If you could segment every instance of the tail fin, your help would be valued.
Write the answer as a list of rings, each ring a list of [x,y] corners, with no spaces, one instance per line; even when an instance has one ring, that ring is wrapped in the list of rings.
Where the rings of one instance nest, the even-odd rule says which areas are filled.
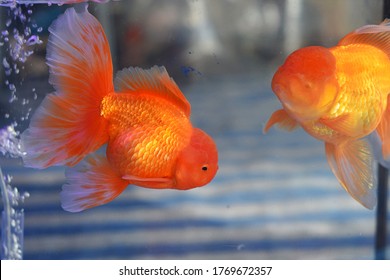
[[[66,172],[67,183],[63,186],[61,194],[61,203],[64,210],[71,212],[79,212],[89,208],[95,207],[109,202],[121,194],[129,183],[129,182],[121,178],[121,177],[109,164],[105,156],[101,156],[95,153],[85,159],[78,165],[72,168],[67,169]]]
[[[22,144],[25,154],[23,158],[26,166],[38,168],[43,168],[54,165],[73,165],[80,161],[85,155],[97,149],[108,140],[106,120],[100,114],[100,104],[105,95],[114,91],[113,82],[113,72],[109,45],[101,25],[87,10],[87,4],[82,11],[77,12],[72,8],[66,10],[49,28],[50,34],[47,49],[47,63],[50,69],[50,82],[54,87],[56,92],[47,96],[32,118],[30,126],[21,136]]]
[[[337,178],[346,191],[356,200],[368,209],[373,209],[377,202],[375,186],[374,187],[373,164],[371,150],[366,140],[357,140],[343,144],[339,147],[329,143],[325,143],[325,149],[329,165]]]

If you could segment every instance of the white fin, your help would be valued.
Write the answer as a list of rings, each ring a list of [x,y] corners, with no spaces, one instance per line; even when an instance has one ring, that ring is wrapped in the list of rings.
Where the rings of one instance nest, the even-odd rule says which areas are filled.
[[[376,190],[374,185],[373,164],[370,148],[366,140],[355,140],[339,146],[334,145],[329,143],[325,143],[325,148],[328,162],[333,172],[343,187],[351,196],[365,207],[369,209],[373,209],[377,203]]]
[[[61,195],[61,203],[64,210],[71,212],[79,212],[89,208],[95,207],[109,202],[118,196],[126,187],[130,183],[127,181],[122,179],[118,173],[111,167],[105,156],[99,155],[95,153],[85,159],[76,166],[66,170],[66,176],[67,182],[63,185]]]

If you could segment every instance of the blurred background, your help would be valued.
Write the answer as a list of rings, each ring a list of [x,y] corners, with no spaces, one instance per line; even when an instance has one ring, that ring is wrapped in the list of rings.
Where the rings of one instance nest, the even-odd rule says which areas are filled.
[[[60,167],[38,170],[24,168],[20,160],[1,155],[0,164],[4,173],[14,177],[11,184],[22,192],[30,192],[30,197],[24,202],[24,259],[373,259],[374,252],[375,211],[369,211],[353,200],[340,186],[327,165],[323,144],[299,129],[291,133],[273,129],[265,136],[262,132],[263,126],[273,111],[281,107],[270,87],[270,82],[276,69],[293,50],[310,45],[334,46],[347,33],[365,24],[377,24],[382,21],[383,0],[243,0],[210,1],[200,0],[124,0],[89,5],[89,10],[102,23],[110,43],[115,71],[131,66],[149,68],[154,65],[164,65],[192,104],[192,123],[214,137],[219,148],[220,168],[214,180],[208,186],[188,191],[152,190],[131,186],[118,198],[107,205],[75,214],[65,212],[60,208],[59,193],[64,182],[64,168]],[[48,25],[70,5],[47,5],[21,6],[16,11],[6,7],[0,7],[0,87],[0,128],[17,123],[15,130],[22,131],[28,126],[29,119],[46,94],[54,91],[48,81],[48,68],[45,61]],[[20,45],[17,56],[14,51]]]

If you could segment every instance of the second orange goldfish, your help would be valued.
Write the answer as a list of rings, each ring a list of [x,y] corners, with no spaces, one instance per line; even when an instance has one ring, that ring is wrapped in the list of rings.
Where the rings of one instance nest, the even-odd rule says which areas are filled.
[[[66,174],[67,181],[62,190],[61,199],[63,208],[68,211],[77,212],[109,202],[119,195],[129,184],[158,189],[170,188],[184,190],[202,186],[210,182],[216,174],[218,167],[218,157],[217,148],[212,138],[200,129],[192,127],[190,120],[190,105],[176,84],[168,75],[164,67],[154,67],[149,70],[130,68],[120,71],[115,80],[116,92],[112,81],[113,71],[109,45],[101,25],[88,11],[85,5],[81,11],[70,8],[52,24],[47,49],[47,60],[50,70],[50,81],[56,92],[47,96],[35,113],[28,129],[21,135],[21,141],[25,154],[23,158],[25,165],[37,168],[44,168],[55,165],[77,166],[67,169]],[[93,152],[107,142],[106,157]]]
[[[371,209],[376,205],[376,192],[374,187],[373,164],[373,151],[380,149],[377,153],[382,164],[388,165],[390,157],[390,27],[389,20],[385,20],[382,24],[364,26],[345,36],[335,47],[329,48],[317,46],[307,47],[297,50],[287,57],[286,61],[276,72],[272,81],[272,88],[284,108],[273,113],[264,130],[268,131],[270,127],[276,124],[284,129],[291,130],[299,125],[307,132],[314,137],[325,142],[325,151],[330,167],[341,184],[350,195],[364,206]],[[380,143],[378,147],[369,145],[367,136],[378,138]]]

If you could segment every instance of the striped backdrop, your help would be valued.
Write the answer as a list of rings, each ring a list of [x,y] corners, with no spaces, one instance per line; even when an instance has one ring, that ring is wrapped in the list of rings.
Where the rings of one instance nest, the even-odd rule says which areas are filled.
[[[107,205],[79,213],[67,213],[61,209],[59,199],[60,188],[64,181],[64,169],[59,167],[39,171],[22,167],[19,161],[0,158],[4,173],[14,176],[12,185],[31,194],[25,203],[25,230],[24,259],[373,259],[375,212],[367,210],[354,201],[338,184],[327,164],[322,143],[312,138],[299,129],[291,133],[273,129],[264,136],[262,129],[269,116],[279,105],[269,88],[269,79],[256,74],[217,78],[198,77],[191,85],[182,88],[192,105],[192,120],[195,126],[202,128],[215,138],[220,152],[220,168],[216,177],[208,186],[190,191],[154,190],[131,186],[118,198]]]

